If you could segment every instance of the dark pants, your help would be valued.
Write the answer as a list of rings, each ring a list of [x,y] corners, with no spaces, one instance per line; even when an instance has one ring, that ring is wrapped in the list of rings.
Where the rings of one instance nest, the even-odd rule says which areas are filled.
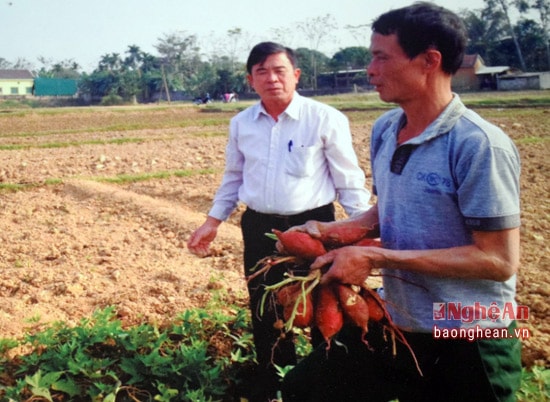
[[[390,334],[384,331],[380,325],[371,325],[367,337],[369,347],[360,341],[360,331],[356,328],[345,328],[338,336],[338,343],[333,342],[329,350],[322,344],[285,376],[282,389],[284,402],[325,402],[388,401],[397,399],[401,402],[439,401],[515,401],[515,394],[521,381],[521,343],[517,338],[489,340],[435,340],[431,334],[405,333],[406,337],[419,362],[423,376],[419,374],[410,351],[397,340],[395,354]]]
[[[263,388],[279,389],[278,379],[273,365],[284,366],[296,364],[296,354],[292,334],[288,333],[281,337],[281,332],[273,327],[276,320],[282,317],[282,310],[271,304],[266,304],[262,314],[260,311],[260,304],[264,291],[264,286],[274,284],[283,280],[285,270],[283,266],[273,266],[266,275],[261,275],[248,282],[254,341],[259,366],[258,371],[261,378],[257,382],[264,382]],[[244,243],[244,261],[245,273],[247,277],[253,273],[253,269],[259,260],[276,253],[275,241],[264,235],[270,233],[274,228],[284,231],[291,227],[303,224],[308,220],[331,221],[335,220],[335,212],[333,204],[328,205],[304,212],[296,215],[286,216],[262,214],[250,209],[246,210],[242,216],[241,225]]]

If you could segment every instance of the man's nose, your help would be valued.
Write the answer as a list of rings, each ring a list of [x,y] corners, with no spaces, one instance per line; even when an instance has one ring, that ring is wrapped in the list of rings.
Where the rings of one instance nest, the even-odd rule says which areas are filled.
[[[270,82],[275,81],[279,80],[278,79],[278,74],[277,76],[276,72],[269,72],[268,75],[268,79]]]

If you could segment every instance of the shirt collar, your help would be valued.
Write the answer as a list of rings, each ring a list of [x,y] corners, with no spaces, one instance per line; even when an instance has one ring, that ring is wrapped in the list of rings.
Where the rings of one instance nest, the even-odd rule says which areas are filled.
[[[466,108],[457,93],[453,93],[453,97],[451,101],[436,119],[418,136],[413,138],[406,143],[408,144],[420,144],[447,133],[451,130],[459,119],[465,112]],[[398,127],[403,122],[404,114],[401,114],[397,120]]]
[[[298,120],[299,118],[301,106],[304,102],[303,97],[296,92],[294,92],[293,97],[290,103],[285,110],[281,115],[287,115],[290,119]],[[254,106],[253,115],[255,120],[259,119],[261,115],[269,115],[265,109],[261,101]]]
[[[428,139],[447,133],[454,127],[456,123],[462,116],[466,110],[465,106],[460,99],[458,95],[454,93],[451,101],[443,111],[437,118],[428,128],[426,132]]]
[[[299,119],[300,111],[302,105],[304,101],[301,95],[300,95],[296,92],[294,92],[293,98],[291,102],[283,113],[288,115],[291,119],[297,120]]]

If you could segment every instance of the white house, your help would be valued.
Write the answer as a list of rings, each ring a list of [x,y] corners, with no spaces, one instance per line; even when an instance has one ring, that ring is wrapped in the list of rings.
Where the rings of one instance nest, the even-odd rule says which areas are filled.
[[[34,78],[32,74],[29,70],[5,69],[0,69],[0,97],[19,96],[32,95],[33,92]]]

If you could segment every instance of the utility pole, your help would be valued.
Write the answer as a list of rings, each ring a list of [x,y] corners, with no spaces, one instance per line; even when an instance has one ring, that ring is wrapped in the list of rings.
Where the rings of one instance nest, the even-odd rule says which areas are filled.
[[[168,87],[166,77],[164,68],[164,64],[161,64],[161,70],[163,85],[168,103],[171,103],[171,101]]]

